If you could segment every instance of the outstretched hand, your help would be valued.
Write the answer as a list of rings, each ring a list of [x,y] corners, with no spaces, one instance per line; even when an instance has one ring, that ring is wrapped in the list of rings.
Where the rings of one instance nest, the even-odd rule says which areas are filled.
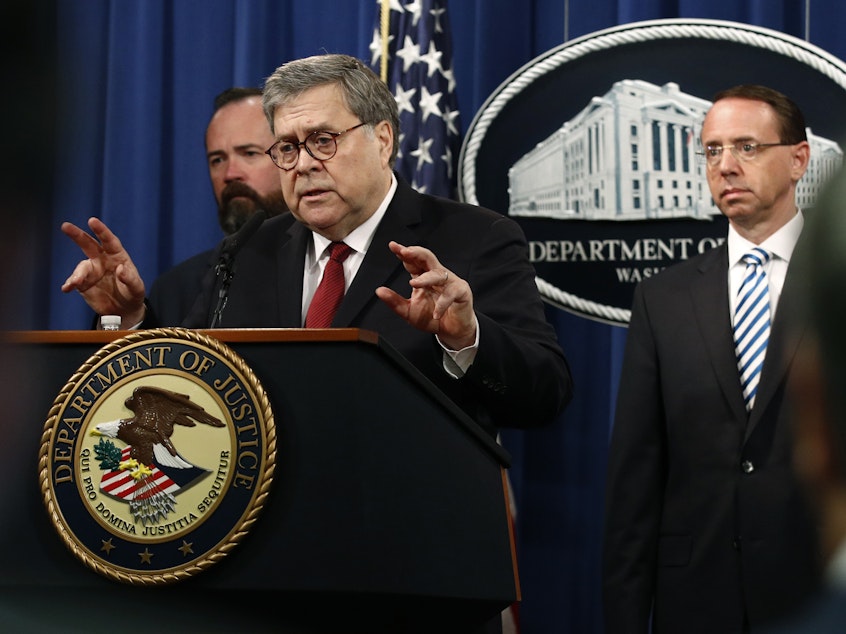
[[[455,351],[474,344],[476,335],[476,321],[473,306],[473,296],[469,284],[442,266],[435,255],[428,249],[417,246],[407,247],[392,241],[389,245],[390,250],[399,258],[411,276],[409,283],[412,288],[411,297],[405,298],[385,286],[376,289],[376,295],[398,315],[415,328],[436,334],[443,344]]]
[[[142,321],[144,316],[145,285],[129,255],[123,247],[120,241],[102,221],[93,217],[87,222],[93,236],[72,223],[64,222],[60,229],[78,245],[87,259],[80,261],[60,289],[65,293],[77,290],[89,305],[98,315],[113,314],[122,316],[122,328],[128,328]]]

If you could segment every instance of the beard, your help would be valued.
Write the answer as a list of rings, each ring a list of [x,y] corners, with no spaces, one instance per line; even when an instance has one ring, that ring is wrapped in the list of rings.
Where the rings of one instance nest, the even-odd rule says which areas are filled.
[[[283,197],[281,190],[262,196],[251,187],[240,181],[233,181],[225,186],[221,193],[221,200],[218,210],[218,219],[222,230],[228,235],[235,233],[245,223],[247,219],[260,209],[265,211],[268,217],[278,215],[288,210]]]

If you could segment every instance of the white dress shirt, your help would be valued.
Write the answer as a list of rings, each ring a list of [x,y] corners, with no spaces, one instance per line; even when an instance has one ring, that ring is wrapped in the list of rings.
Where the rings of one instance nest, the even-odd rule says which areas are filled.
[[[729,225],[728,240],[729,274],[729,297],[731,314],[734,315],[737,302],[737,294],[742,283],[746,267],[741,258],[756,246],[760,247],[771,253],[771,258],[764,266],[768,281],[770,300],[770,317],[774,319],[790,260],[804,223],[802,211],[798,209],[793,218],[761,244],[757,245],[740,236],[731,224]]]

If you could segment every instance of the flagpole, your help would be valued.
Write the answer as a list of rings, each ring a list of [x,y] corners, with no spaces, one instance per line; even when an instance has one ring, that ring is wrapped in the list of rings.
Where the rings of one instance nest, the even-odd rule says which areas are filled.
[[[387,83],[388,79],[388,52],[390,32],[389,33],[390,23],[390,0],[381,0],[380,14],[381,40],[381,54],[380,75],[383,82]]]

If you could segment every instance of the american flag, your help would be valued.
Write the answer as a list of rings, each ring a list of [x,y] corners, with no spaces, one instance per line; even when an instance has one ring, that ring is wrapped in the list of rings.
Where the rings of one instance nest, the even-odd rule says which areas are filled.
[[[175,493],[181,489],[195,482],[198,478],[206,475],[209,471],[195,466],[184,468],[170,468],[153,464],[147,466],[150,471],[145,478],[135,479],[132,475],[132,471],[128,469],[110,469],[101,476],[100,489],[105,493],[124,500],[137,500],[147,498],[159,493]],[[121,464],[126,464],[131,458],[131,451],[132,447],[128,445],[121,450]]]
[[[143,499],[162,492],[167,493],[174,493],[181,488],[165,474],[159,470],[157,466],[153,465],[150,473],[147,477],[136,480],[130,470],[113,469],[105,473],[101,478],[100,487],[102,491],[110,495],[126,500]],[[122,463],[130,460],[131,445],[123,448],[121,457]]]
[[[461,136],[452,60],[452,45],[446,0],[376,0],[382,9],[377,14],[377,24],[371,44],[371,66],[386,82],[396,98],[400,116],[399,153],[395,169],[417,190],[439,196],[454,197],[457,165]]]

